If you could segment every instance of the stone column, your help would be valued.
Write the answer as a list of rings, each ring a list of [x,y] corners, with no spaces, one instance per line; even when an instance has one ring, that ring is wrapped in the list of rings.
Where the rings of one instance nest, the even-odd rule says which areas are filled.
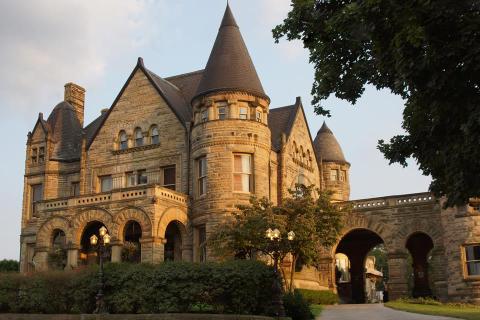
[[[432,271],[431,278],[433,281],[434,286],[433,291],[434,296],[442,301],[446,301],[448,298],[448,288],[446,272],[446,265],[445,261],[447,260],[445,256],[445,249],[442,247],[436,247],[431,251],[432,257],[430,264],[432,265]]]
[[[111,262],[117,263],[122,261],[122,254],[123,244],[120,240],[116,240],[111,242]]]
[[[33,260],[35,267],[35,271],[47,271],[48,269],[48,248],[46,247],[38,247],[36,248],[35,249],[35,254],[33,258]]]
[[[140,239],[141,247],[141,262],[148,263],[160,263],[164,261],[164,245],[167,240],[159,237],[151,237],[149,238],[144,238]]]
[[[73,269],[78,267],[78,258],[79,250],[78,246],[73,245],[69,245],[67,248],[67,263],[65,268],[66,270]]]
[[[394,300],[408,295],[407,263],[408,252],[404,251],[397,251],[395,252],[387,253],[388,264],[389,268],[389,279],[387,284],[387,288],[389,296],[389,300]]]
[[[334,292],[337,292],[335,280],[335,259],[331,257],[324,257],[320,258],[318,266],[319,278],[320,285],[323,286],[327,287]]]

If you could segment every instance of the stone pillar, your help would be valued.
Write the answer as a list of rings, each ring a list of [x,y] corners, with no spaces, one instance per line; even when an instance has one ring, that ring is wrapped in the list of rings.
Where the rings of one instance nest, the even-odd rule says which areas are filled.
[[[111,243],[111,262],[117,263],[122,261],[122,254],[123,244],[121,241],[117,240]]]
[[[193,258],[193,249],[191,244],[186,244],[182,246],[182,261],[188,262],[192,262]]]
[[[151,237],[143,239],[145,238],[140,239],[141,247],[141,262],[146,263],[160,263],[164,261],[164,245],[167,240],[159,237]]]
[[[42,248],[36,248],[35,250],[35,254],[33,260],[33,262],[35,266],[35,271],[47,271],[48,269],[48,248],[44,247],[40,247]]]
[[[73,269],[78,267],[78,258],[79,250],[78,246],[71,245],[67,247],[67,263],[65,268],[66,270]]]
[[[448,297],[448,288],[446,272],[446,265],[445,261],[447,260],[445,256],[445,249],[442,247],[436,247],[431,252],[432,256],[431,263],[432,267],[432,271],[431,278],[433,281],[434,286],[433,291],[434,296],[442,301],[447,301]]]
[[[318,267],[317,269],[319,273],[319,281],[321,286],[323,286],[327,287],[334,292],[336,292],[335,273],[335,259],[331,257],[322,257],[319,261]]]
[[[389,279],[387,284],[388,296],[389,300],[394,300],[403,297],[408,296],[407,262],[408,253],[404,251],[397,251],[395,252],[387,253],[388,262],[389,270]]]

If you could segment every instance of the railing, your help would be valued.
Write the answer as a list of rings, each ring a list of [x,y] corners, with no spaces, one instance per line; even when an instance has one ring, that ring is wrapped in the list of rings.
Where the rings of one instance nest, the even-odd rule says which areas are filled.
[[[186,205],[188,196],[153,183],[149,183],[127,188],[117,189],[110,192],[65,198],[40,201],[35,204],[35,210],[39,216],[42,212],[49,211],[61,210],[66,208],[99,204],[103,204],[116,201],[126,201],[132,199],[137,199],[150,197],[156,201],[174,201],[181,205]]]
[[[350,201],[354,209],[370,209],[386,207],[392,207],[408,205],[416,204],[421,203],[431,203],[436,201],[436,200],[431,193],[418,193],[416,194],[411,194],[396,196],[390,196],[386,197],[365,199],[355,200]]]

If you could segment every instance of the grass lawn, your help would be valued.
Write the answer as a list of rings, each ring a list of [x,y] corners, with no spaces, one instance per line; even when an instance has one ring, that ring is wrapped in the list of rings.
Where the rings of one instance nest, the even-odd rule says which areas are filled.
[[[409,312],[425,314],[432,315],[444,316],[448,316],[462,319],[473,320],[480,320],[480,307],[449,304],[439,305],[419,304],[400,301],[393,301],[391,302],[385,303],[385,306],[395,309]]]
[[[313,315],[316,317],[320,315],[322,311],[322,305],[315,304],[311,304],[313,305],[310,305],[310,309]]]

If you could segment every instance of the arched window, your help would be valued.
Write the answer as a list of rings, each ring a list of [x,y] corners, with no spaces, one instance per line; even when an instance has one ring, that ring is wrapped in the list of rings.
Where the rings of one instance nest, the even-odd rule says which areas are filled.
[[[55,249],[64,249],[66,244],[66,241],[65,234],[62,230],[56,229],[53,234],[52,241],[52,247]]]
[[[305,154],[303,148],[303,146],[300,146],[300,157],[299,159],[301,163],[304,163],[305,159]]]
[[[128,142],[126,132],[122,130],[119,134],[119,149],[122,150],[126,150],[128,147]]]
[[[156,125],[153,125],[151,129],[151,144],[158,144],[159,142],[159,133],[158,129]]]
[[[143,134],[141,129],[140,128],[136,128],[135,131],[135,146],[143,146]]]

